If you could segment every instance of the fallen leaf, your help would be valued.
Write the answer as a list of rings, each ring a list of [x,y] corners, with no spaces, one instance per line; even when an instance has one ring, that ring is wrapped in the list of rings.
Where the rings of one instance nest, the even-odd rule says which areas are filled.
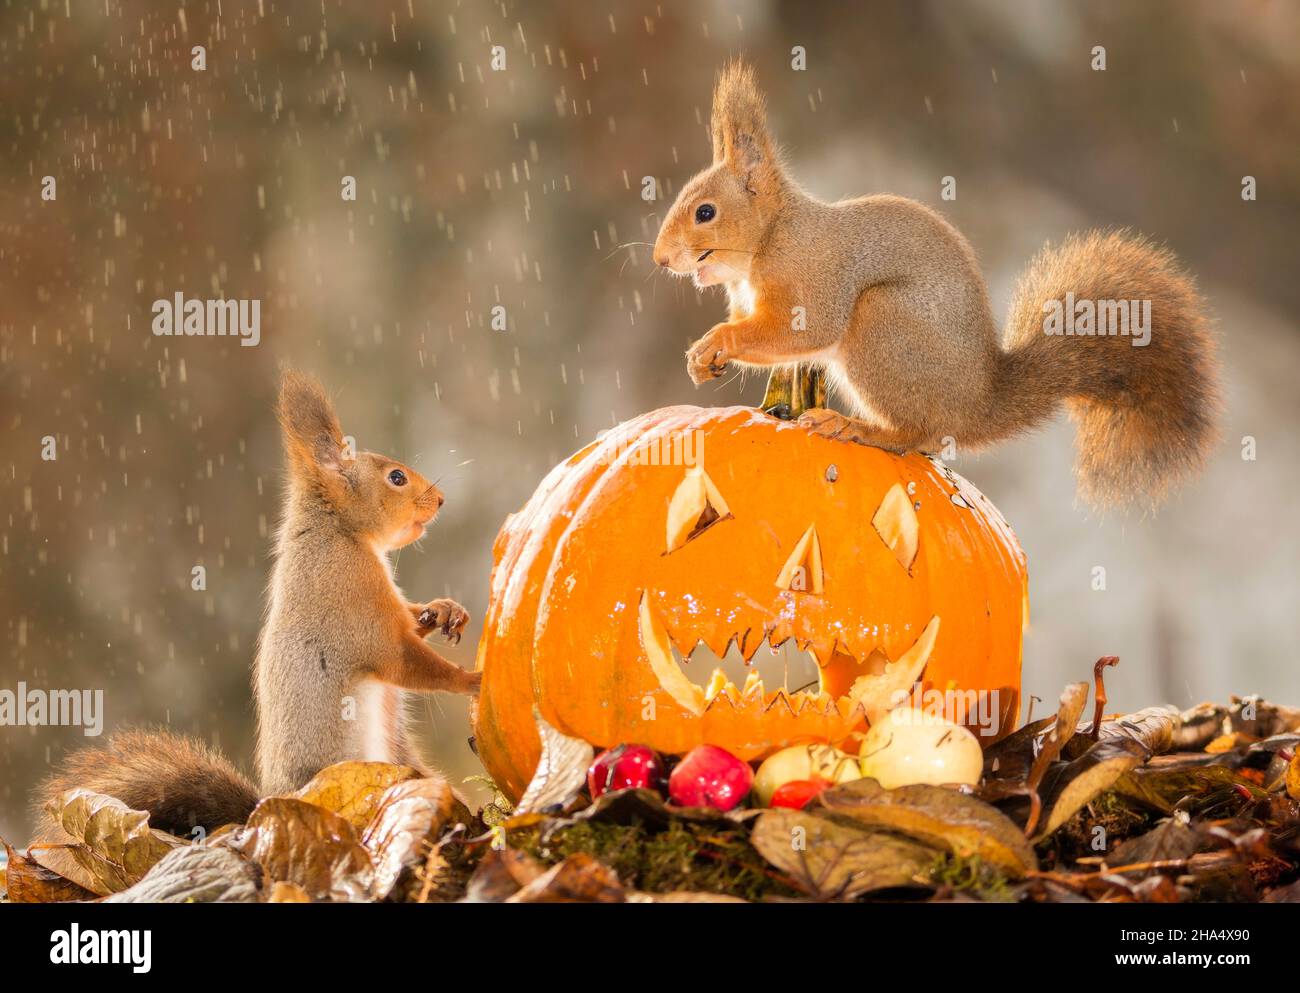
[[[588,742],[564,735],[543,719],[535,706],[534,715],[541,741],[541,755],[531,781],[515,809],[515,814],[563,809],[577,796],[585,784],[587,771],[594,757],[594,748]]]
[[[1175,707],[1158,706],[1144,709],[1129,715],[1102,721],[1097,740],[1103,742],[1110,740],[1133,740],[1143,746],[1147,757],[1164,753],[1172,749],[1175,733],[1181,724],[1181,716]]]
[[[368,898],[374,874],[369,852],[359,842],[349,820],[314,804],[293,798],[273,797],[261,801],[250,816],[246,828],[227,836],[215,844],[229,847],[260,865],[270,880],[293,882],[300,886],[315,900],[362,901]]]
[[[273,884],[267,900],[268,903],[312,903],[311,897],[302,887],[295,883],[286,881],[278,881]]]
[[[511,849],[490,849],[481,860],[470,879],[465,896],[465,902],[478,903],[498,903],[504,901],[544,873],[545,867],[535,858],[522,851]]]
[[[257,867],[231,850],[204,844],[194,844],[173,850],[152,867],[142,879],[129,888],[108,898],[107,903],[251,903],[258,902],[261,874]]]
[[[437,776],[400,782],[388,788],[361,836],[361,843],[370,853],[375,870],[371,893],[377,899],[383,899],[392,891],[403,871],[423,862],[429,845],[439,837],[458,813],[462,822],[469,821],[469,815],[444,778]]]
[[[646,903],[650,904],[667,903],[738,903],[743,904],[749,902],[742,898],[725,894],[693,891],[676,891],[664,893],[655,893],[639,891],[625,891],[625,901],[629,903]]]
[[[1292,757],[1287,767],[1285,782],[1286,792],[1293,799],[1300,800],[1300,751],[1297,751]]]
[[[1195,765],[1185,764],[1158,765],[1150,764],[1134,768],[1117,780],[1114,785],[1117,792],[1165,815],[1172,813],[1177,806],[1192,798],[1202,800],[1207,796],[1217,793],[1227,795],[1240,788],[1248,791],[1250,795],[1263,797],[1267,794],[1226,766],[1214,764]]]
[[[412,767],[378,762],[346,761],[331,765],[320,771],[305,785],[293,794],[293,798],[319,806],[347,820],[359,833],[374,815],[386,790],[397,783],[419,778],[421,773]]]
[[[1050,835],[1087,804],[1110,788],[1124,775],[1142,764],[1146,754],[1142,745],[1135,740],[1121,737],[1100,740],[1081,755],[1065,766],[1053,781],[1052,791],[1044,802],[1045,815],[1037,840]]]
[[[917,877],[926,874],[938,856],[935,849],[911,840],[879,831],[845,825],[805,811],[771,808],[756,819],[750,841],[767,861],[790,878],[791,882],[805,893],[819,900],[852,900],[870,891],[918,885]]]
[[[106,896],[116,891],[108,887],[91,872],[82,866],[73,850],[81,846],[74,844],[52,844],[42,843],[29,846],[26,854],[28,858],[47,870],[68,879],[97,896]]]
[[[623,890],[616,873],[587,853],[575,853],[535,878],[505,901],[509,903],[545,903],[568,902],[599,903],[620,903],[624,901]]]
[[[1126,867],[1185,861],[1204,847],[1207,842],[1201,831],[1191,826],[1185,816],[1176,815],[1164,820],[1153,829],[1123,842],[1107,855],[1104,862],[1109,872],[1142,875],[1146,875],[1158,869],[1130,869]]]
[[[1267,903],[1279,903],[1300,904],[1300,879],[1287,885],[1274,889],[1263,897],[1262,902]]]
[[[170,851],[187,843],[176,836],[149,827],[147,812],[132,810],[115,798],[83,789],[72,789],[54,798],[46,806],[47,811],[64,831],[77,843],[69,849],[80,865],[108,892],[118,892],[137,882]]]
[[[1067,685],[1061,696],[1056,721],[1044,736],[1031,766],[1026,785],[1032,805],[1024,831],[1027,836],[1033,836],[1041,813],[1041,801],[1039,790],[1047,769],[1077,731],[1079,718],[1085,706],[1088,694],[1088,686],[1085,682]]]
[[[962,856],[976,856],[1000,869],[1013,879],[1038,868],[1037,858],[1020,828],[1002,813],[985,802],[952,789],[929,785],[913,785],[887,790],[872,779],[861,779],[845,783],[824,792],[814,802],[832,814],[851,818],[857,822],[902,833],[934,847],[942,848]]]
[[[15,904],[69,902],[95,899],[97,894],[47,868],[5,843],[4,847],[7,855],[6,874],[6,889],[8,901]]]

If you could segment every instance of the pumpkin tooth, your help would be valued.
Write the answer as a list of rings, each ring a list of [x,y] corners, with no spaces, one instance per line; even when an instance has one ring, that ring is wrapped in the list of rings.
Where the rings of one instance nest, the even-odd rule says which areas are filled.
[[[741,690],[741,696],[747,700],[756,698],[762,701],[764,693],[764,687],[763,682],[757,671],[750,671],[747,675],[745,682]]]
[[[833,639],[832,641],[812,641],[807,649],[815,660],[820,669],[824,669],[829,663],[835,652],[836,643]]]
[[[764,713],[769,712],[775,708],[783,708],[790,716],[794,716],[796,712],[785,689],[783,688],[777,690],[770,698],[765,699]]]
[[[728,690],[734,690],[734,686],[729,686],[725,687],[710,699],[708,699],[705,705],[705,712],[707,713],[717,708],[727,707],[735,711],[737,702],[733,694]]]
[[[704,691],[704,698],[706,702],[710,702],[724,690],[728,681],[726,675],[722,669],[718,667],[713,672],[709,682]]]
[[[848,696],[863,708],[868,720],[874,723],[893,707],[897,694],[906,692],[921,676],[932,652],[939,628],[939,616],[935,614],[910,648],[895,661],[886,665],[883,675],[870,674],[859,677],[850,688]]]
[[[673,655],[671,643],[665,630],[655,617],[651,609],[648,595],[643,592],[640,604],[639,617],[639,633],[642,647],[650,666],[662,689],[675,701],[694,715],[698,716],[704,712],[704,691],[688,679]]]

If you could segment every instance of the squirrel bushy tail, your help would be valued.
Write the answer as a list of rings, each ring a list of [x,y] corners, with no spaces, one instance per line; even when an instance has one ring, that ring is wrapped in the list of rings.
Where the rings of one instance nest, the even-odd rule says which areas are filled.
[[[1171,251],[1127,232],[1093,232],[1068,238],[1059,246],[1046,246],[1028,265],[1014,294],[1004,338],[990,418],[1009,427],[1034,423],[1049,416],[1062,400],[1077,425],[1077,474],[1080,494],[1093,505],[1145,502],[1156,506],[1176,483],[1201,469],[1215,441],[1221,400],[1215,347],[1204,302]],[[1046,335],[1044,304],[1066,300],[1069,292],[1077,301],[1118,301],[1123,306],[1150,301],[1149,341],[1140,346],[1138,338],[1104,334]]]
[[[57,771],[39,786],[36,795],[38,839],[50,840],[61,833],[44,808],[46,803],[72,788],[82,788],[115,797],[132,809],[150,813],[150,826],[187,837],[196,825],[210,832],[225,824],[245,822],[259,798],[257,788],[220,754],[199,741],[162,730],[131,729],[112,734],[105,746],[80,749],[63,760]]]

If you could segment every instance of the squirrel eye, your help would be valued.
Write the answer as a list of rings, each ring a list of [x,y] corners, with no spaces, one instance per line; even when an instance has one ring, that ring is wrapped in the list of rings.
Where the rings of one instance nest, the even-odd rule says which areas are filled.
[[[400,487],[406,485],[407,481],[407,477],[403,471],[399,469],[393,469],[388,475],[388,481],[394,485]]]
[[[697,207],[694,217],[697,224],[711,221],[716,215],[716,208],[711,203],[704,203]]]

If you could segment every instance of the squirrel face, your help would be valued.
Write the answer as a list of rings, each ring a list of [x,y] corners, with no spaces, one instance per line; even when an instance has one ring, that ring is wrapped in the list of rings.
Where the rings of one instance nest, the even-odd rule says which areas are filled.
[[[763,222],[754,194],[745,189],[742,178],[723,162],[704,170],[688,182],[667,214],[656,241],[653,254],[656,263],[679,275],[692,277],[697,288],[747,279],[753,255],[763,233]]]
[[[445,500],[441,491],[416,471],[381,454],[362,452],[349,462],[343,462],[341,470],[351,493],[342,512],[356,533],[370,540],[382,550],[393,550],[419,540]]]
[[[767,129],[764,103],[751,67],[736,60],[722,69],[715,88],[710,126],[714,163],[691,179],[684,187],[665,218],[653,249],[654,262],[680,275],[691,275],[698,287],[748,279],[754,257],[760,252],[772,219],[780,210],[786,186],[776,146]]]
[[[351,454],[329,398],[316,380],[301,373],[286,371],[282,381],[278,411],[290,464],[292,486],[301,499],[325,512],[340,529],[386,552],[419,540],[445,500],[440,490],[415,470],[387,456],[369,452]]]

